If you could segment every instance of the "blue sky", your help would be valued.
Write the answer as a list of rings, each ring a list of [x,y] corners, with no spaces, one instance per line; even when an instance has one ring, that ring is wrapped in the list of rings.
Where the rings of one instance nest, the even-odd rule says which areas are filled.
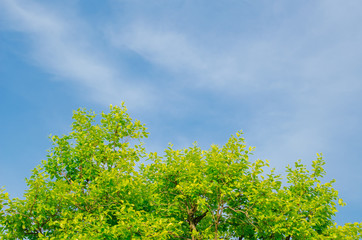
[[[34,0],[0,0],[0,185],[5,186],[12,196],[20,196],[25,188],[24,178],[30,176],[30,170],[42,160],[50,147],[49,134],[67,134],[70,130],[72,111],[80,107],[106,112],[109,104],[118,105],[124,100],[131,115],[146,124],[151,134],[145,145],[149,151],[162,151],[170,141],[177,147],[188,147],[196,140],[204,149],[214,143],[221,145],[235,132],[242,129],[249,145],[256,147],[255,157],[270,160],[272,166],[281,172],[286,165],[301,159],[308,165],[316,158],[316,153],[322,152],[326,160],[327,180],[334,178],[341,197],[347,202],[347,206],[341,209],[336,219],[340,223],[361,221],[362,211],[362,161],[361,91],[362,61],[362,2],[355,0],[346,1],[326,0],[315,1],[209,0],[154,0],[89,0],[85,1],[69,0],[56,1]]]

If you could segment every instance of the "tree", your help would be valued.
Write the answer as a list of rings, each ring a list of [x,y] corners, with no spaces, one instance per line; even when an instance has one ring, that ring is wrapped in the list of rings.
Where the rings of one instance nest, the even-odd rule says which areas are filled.
[[[332,218],[337,213],[336,204],[344,205],[344,201],[338,198],[338,193],[332,186],[334,181],[322,183],[324,160],[320,154],[313,163],[311,172],[298,160],[293,167],[287,167],[287,182],[283,184],[281,175],[275,174],[273,169],[265,173],[270,163],[260,160],[252,162],[248,159],[254,148],[246,146],[241,132],[235,133],[223,147],[214,145],[208,150],[203,150],[195,144],[190,148],[174,150],[171,144],[162,157],[156,153],[146,153],[141,140],[148,136],[145,126],[136,120],[132,120],[123,106],[110,106],[110,113],[101,113],[101,121],[96,121],[97,114],[81,109],[74,112],[72,130],[68,135],[51,137],[53,146],[45,160],[33,170],[32,176],[26,180],[28,187],[23,199],[10,199],[4,189],[0,190],[0,237],[4,239],[196,239],[349,239],[360,239],[362,235],[362,223],[337,226]],[[136,163],[142,159],[147,159],[149,163],[140,165],[136,171]]]

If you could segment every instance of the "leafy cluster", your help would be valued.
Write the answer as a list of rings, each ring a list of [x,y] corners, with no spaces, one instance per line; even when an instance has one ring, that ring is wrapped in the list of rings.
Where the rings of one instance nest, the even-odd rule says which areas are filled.
[[[5,191],[0,188],[0,239],[190,239],[194,240],[209,239],[281,239],[285,240],[312,239],[362,239],[362,223],[356,223],[339,226],[332,220],[336,212],[336,204],[345,205],[332,185],[333,181],[322,184],[324,160],[320,154],[313,162],[311,172],[298,160],[293,167],[287,166],[286,184],[282,184],[282,177],[271,170],[265,174],[265,169],[269,167],[269,162],[260,160],[252,162],[248,159],[254,148],[246,146],[241,131],[231,137],[225,145],[221,147],[214,145],[208,150],[202,150],[196,144],[188,149],[174,150],[171,144],[162,157],[156,153],[147,154],[140,140],[148,136],[145,126],[138,121],[132,120],[123,106],[110,106],[110,113],[101,113],[101,121],[96,121],[97,114],[80,109],[74,112],[72,132],[61,137],[52,136],[53,147],[44,161],[34,170],[32,175],[27,181],[28,188],[23,199],[10,199]],[[136,167],[137,161],[147,158],[150,163]]]

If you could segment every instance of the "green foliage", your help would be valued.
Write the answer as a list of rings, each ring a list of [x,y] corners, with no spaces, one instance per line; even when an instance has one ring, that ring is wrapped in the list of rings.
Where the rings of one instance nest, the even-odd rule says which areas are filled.
[[[231,137],[225,145],[221,147],[214,145],[208,150],[203,150],[195,144],[189,148],[176,150],[170,145],[163,156],[153,153],[146,154],[141,142],[148,134],[144,125],[131,119],[123,105],[121,107],[111,106],[109,113],[102,113],[99,122],[95,113],[80,109],[74,112],[72,130],[67,136],[51,136],[53,146],[44,162],[35,168],[31,177],[26,180],[28,187],[23,199],[10,199],[3,189],[0,189],[0,239],[204,239],[283,239],[287,240],[308,239],[362,239],[362,223],[348,224],[339,227],[332,219],[336,212],[336,205],[346,205],[332,186],[334,180],[323,184],[321,180],[325,174],[323,167],[325,163],[321,155],[313,162],[311,172],[298,160],[293,167],[287,166],[286,171],[287,175],[284,185],[282,177],[269,170],[269,162],[260,160],[252,162],[248,159],[254,149],[246,146],[241,131]],[[141,164],[137,172],[135,166],[140,159],[148,159],[148,165]]]

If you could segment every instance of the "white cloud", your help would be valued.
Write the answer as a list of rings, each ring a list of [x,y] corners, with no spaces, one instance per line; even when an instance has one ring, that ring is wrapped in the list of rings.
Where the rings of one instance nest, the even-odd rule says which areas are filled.
[[[202,58],[199,54],[199,50],[190,44],[185,35],[177,32],[169,31],[163,31],[153,28],[153,26],[148,26],[140,24],[127,28],[127,30],[118,35],[113,35],[112,42],[120,47],[124,46],[138,53],[146,59],[150,61],[168,68],[172,71],[179,72],[183,70],[191,71],[189,70],[199,71],[205,69],[205,64]]]
[[[101,49],[89,39],[91,35],[87,26],[75,16],[70,14],[63,14],[68,11],[57,12],[53,8],[38,4],[33,1],[9,0],[2,0],[0,3],[3,11],[6,15],[5,21],[8,28],[22,32],[27,38],[31,39],[32,51],[32,60],[49,72],[55,75],[58,79],[70,81],[75,83],[82,87],[83,92],[79,93],[96,102],[103,104],[118,103],[122,100],[127,100],[132,106],[141,106],[151,100],[144,92],[144,87],[134,85],[118,70],[122,67],[117,66],[101,53]]]
[[[138,22],[129,24],[130,25],[118,31],[115,26],[109,35],[111,43],[115,46],[122,49],[126,48],[132,50],[157,67],[165,69],[173,74],[182,76],[187,75],[192,76],[191,81],[183,80],[188,84],[192,83],[192,87],[205,87],[213,89],[217,85],[223,85],[223,81],[229,81],[236,76],[235,70],[232,65],[233,64],[227,56],[218,56],[206,45],[201,47],[197,42],[197,36],[191,36],[184,32],[175,30],[167,30],[158,28],[153,25]],[[239,79],[240,75],[236,77]]]
[[[250,97],[257,102],[246,103],[261,113],[254,115],[254,121],[251,128],[253,141],[259,143],[263,156],[270,156],[278,161],[294,161],[299,158],[314,159],[316,152],[327,152],[336,144],[334,139],[343,131],[352,131],[361,116],[354,115],[347,118],[344,113],[352,101],[360,101],[361,82],[359,78],[361,72],[357,63],[361,62],[362,50],[360,46],[362,35],[358,24],[362,19],[358,13],[360,4],[356,0],[352,4],[335,1],[331,4],[328,0],[320,3],[312,3],[299,9],[281,9],[278,14],[283,16],[278,25],[270,25],[269,33],[247,38],[237,34],[232,36],[238,39],[231,40],[219,34],[217,41],[225,44],[219,49],[212,39],[208,42],[201,42],[197,35],[192,35],[186,28],[178,27],[171,28],[172,24],[158,25],[135,19],[125,28],[114,28],[110,39],[117,47],[131,49],[151,63],[174,74],[185,76],[185,80],[178,84],[185,84],[191,89],[203,88],[216,94],[231,95],[240,101],[249,101],[245,96]],[[288,114],[285,118],[279,118],[277,114]],[[273,95],[270,100],[266,95]]]
[[[221,95],[231,95],[239,102],[243,101],[257,112],[254,117],[251,129],[257,143],[263,144],[262,148],[272,155],[280,155],[279,149],[287,149],[289,153],[307,151],[313,144],[313,149],[324,149],[329,143],[329,129],[338,126],[344,121],[342,116],[336,116],[334,111],[345,108],[350,102],[350,97],[356,95],[361,88],[358,77],[359,71],[356,62],[360,62],[361,49],[359,45],[362,36],[359,30],[350,37],[352,30],[358,27],[358,9],[354,4],[341,6],[336,0],[332,5],[328,3],[313,4],[300,10],[286,10],[279,6],[278,15],[284,16],[279,25],[270,25],[269,33],[246,38],[242,33],[235,32],[231,41],[230,36],[217,35],[217,40],[201,41],[199,37],[180,27],[171,28],[172,24],[158,25],[132,18],[128,21],[112,23],[110,41],[120,50],[130,49],[154,65],[176,76],[175,89],[172,94],[182,94],[176,88],[181,85],[191,89],[201,89]],[[151,89],[135,85],[89,40],[88,30],[75,15],[70,17],[49,8],[32,2],[3,0],[1,4],[8,14],[11,25],[32,37],[34,48],[33,57],[48,71],[86,87],[96,101],[107,104],[124,98],[132,105],[149,103]],[[168,102],[171,97],[159,84],[158,98]],[[287,116],[281,120],[278,116],[286,112]],[[179,107],[170,106],[175,111],[179,111]],[[271,100],[266,98],[268,94],[273,95]],[[173,99],[175,104],[182,104]],[[271,140],[266,142],[263,138]]]

